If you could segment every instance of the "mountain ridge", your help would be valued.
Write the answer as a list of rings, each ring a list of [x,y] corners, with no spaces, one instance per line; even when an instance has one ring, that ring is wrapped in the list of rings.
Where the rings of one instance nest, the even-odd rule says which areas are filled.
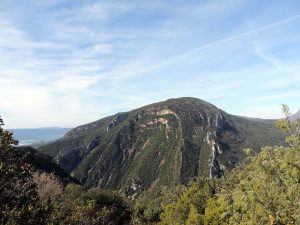
[[[254,121],[237,116],[231,115],[211,104],[200,99],[185,97],[151,104],[128,112],[120,113],[78,127],[71,130],[62,138],[50,144],[42,146],[40,150],[54,157],[57,162],[62,168],[88,187],[97,186],[110,189],[121,189],[129,195],[135,195],[152,187],[166,185],[187,184],[191,178],[198,176],[212,177],[221,176],[224,172],[233,168],[244,156],[242,149],[250,147],[258,151],[262,146],[283,144],[284,134],[277,130],[271,121]]]

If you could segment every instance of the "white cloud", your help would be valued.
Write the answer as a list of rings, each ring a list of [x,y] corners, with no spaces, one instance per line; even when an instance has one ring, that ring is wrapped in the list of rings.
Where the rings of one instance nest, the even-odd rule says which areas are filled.
[[[288,65],[285,63],[279,58],[275,56],[272,53],[265,43],[261,40],[257,34],[255,35],[249,36],[249,40],[253,45],[255,49],[255,52],[258,58],[274,67],[276,69],[274,72],[274,78],[267,83],[265,87],[268,88],[274,88],[285,87],[300,82],[300,67],[297,65]]]
[[[92,17],[96,17],[98,19],[104,19],[106,18],[105,13],[103,6],[104,5],[100,2],[99,2],[92,4],[85,7],[81,10],[82,16]]]
[[[90,50],[92,54],[106,54],[111,52],[111,50],[112,50],[110,45],[106,44],[96,44],[98,45],[94,45],[91,49],[92,50]]]
[[[267,95],[255,97],[249,100],[255,102],[259,101],[264,102],[272,100],[271,101],[277,100],[275,101],[280,101],[292,98],[298,98],[300,95],[300,90],[291,90],[293,91],[288,91],[283,93],[270,95]]]
[[[57,90],[61,90],[64,92],[71,92],[73,91],[84,92],[86,88],[87,88],[93,84],[94,84],[102,79],[98,77],[94,77],[90,76],[91,77],[85,76],[61,76],[54,84],[54,91]]]
[[[1,113],[5,113],[8,124],[12,127],[25,127],[62,125],[71,126],[97,119],[120,110],[126,110],[171,97],[190,95],[215,102],[226,102],[229,108],[235,108],[227,103],[231,100],[247,94],[252,98],[257,96],[246,89],[253,80],[257,89],[276,88],[299,82],[299,67],[287,63],[273,55],[272,51],[255,39],[256,56],[268,64],[252,65],[240,63],[240,59],[249,57],[247,37],[256,35],[273,28],[277,28],[300,19],[299,15],[280,20],[252,29],[245,31],[244,23],[235,23],[230,27],[223,29],[223,23],[241,10],[248,1],[227,1],[178,5],[160,1],[146,2],[103,1],[95,2],[85,1],[78,3],[79,7],[59,7],[60,0],[55,0],[39,4],[45,13],[43,22],[36,21],[36,15],[18,14],[9,15],[9,11],[0,16],[0,68],[1,98],[5,101],[0,106]],[[284,93],[261,97],[261,101],[267,101],[276,98],[287,98],[291,96]],[[260,115],[260,109],[239,111],[248,115]],[[272,116],[266,108],[266,115]],[[36,7],[29,3],[28,7]],[[47,12],[47,6],[52,9]],[[230,62],[235,66],[229,67]],[[25,122],[23,118],[29,118]]]
[[[269,119],[278,119],[282,118],[281,110],[281,106],[280,105],[271,107],[270,106],[266,107],[259,107],[253,106],[245,108],[242,109],[238,111],[238,115],[242,115],[248,117],[256,118]]]

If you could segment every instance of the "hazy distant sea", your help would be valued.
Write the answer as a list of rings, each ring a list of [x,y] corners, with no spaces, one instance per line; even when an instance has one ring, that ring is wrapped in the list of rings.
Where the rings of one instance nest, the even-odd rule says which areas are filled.
[[[56,140],[63,137],[71,128],[58,128],[54,127],[56,128],[44,128],[16,129],[10,129],[13,133],[14,140],[15,139],[19,141],[19,145],[38,145]]]

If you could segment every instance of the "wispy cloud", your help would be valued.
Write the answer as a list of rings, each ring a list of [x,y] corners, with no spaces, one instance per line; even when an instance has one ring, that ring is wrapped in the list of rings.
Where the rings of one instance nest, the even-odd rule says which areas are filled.
[[[271,28],[299,19],[300,19],[300,15],[296,15],[296,16],[289,17],[272,23],[265,25],[255,29],[239,33],[240,34],[233,35],[229,37],[215,41],[209,43],[197,48],[183,54],[183,55],[187,55],[195,53],[217,45],[245,37],[246,37],[252,34],[258,33]]]
[[[125,78],[131,78],[136,75],[141,75],[148,72],[161,68],[161,67],[170,66],[179,62],[183,60],[186,60],[191,57],[194,57],[197,53],[204,52],[205,50],[220,46],[225,44],[242,38],[246,38],[254,34],[270,29],[274,27],[300,19],[300,15],[289,17],[254,29],[236,34],[226,38],[210,42],[194,49],[171,57],[165,60],[159,62],[155,64],[150,65],[145,62],[145,63],[138,65],[126,65],[112,73],[119,74],[112,77],[116,79]],[[262,48],[256,41],[251,42],[254,44],[256,49],[256,53],[262,58],[270,62],[276,66],[276,67],[281,69],[283,67],[280,63],[279,60],[272,56],[268,56],[262,52]]]
[[[287,46],[285,31],[293,33],[293,43],[300,43],[300,38],[297,29],[290,29],[288,25],[299,25],[300,16],[297,4],[290,8],[288,14],[284,13],[273,15],[267,13],[267,5],[257,1],[252,2],[240,0],[199,2],[187,1],[174,3],[170,1],[156,1],[139,3],[135,1],[66,1],[54,0],[42,2],[29,1],[25,3],[7,2],[0,2],[0,68],[1,98],[5,100],[0,105],[0,112],[5,118],[10,127],[47,126],[59,125],[64,126],[75,126],[111,114],[169,98],[189,95],[205,99],[232,113],[266,117],[277,107],[278,101],[285,101],[299,97],[297,90],[299,86],[299,67],[295,64],[298,58],[295,46]],[[264,34],[275,30],[283,30],[278,37],[281,41],[281,45],[286,46],[281,55],[273,51],[278,45],[270,39],[266,40]],[[260,110],[257,102],[267,105],[268,110]],[[276,2],[275,6],[279,8],[282,3]],[[246,24],[254,24],[251,29]],[[266,42],[274,45],[267,47]],[[256,17],[260,22],[256,26]],[[294,57],[293,64],[290,57]]]
[[[256,35],[249,36],[249,40],[253,45],[255,49],[255,52],[258,58],[259,58],[263,61],[268,63],[272,66],[277,70],[277,74],[279,71],[282,75],[278,77],[274,77],[274,79],[270,80],[266,86],[266,88],[283,87],[288,86],[291,84],[296,84],[300,82],[300,69],[298,65],[287,65],[279,58],[275,56],[270,51],[262,40],[261,41],[259,37],[256,33]],[[282,92],[280,95],[282,96]]]
[[[253,44],[255,48],[255,51],[258,57],[267,62],[272,64],[272,65],[278,69],[283,69],[284,65],[283,67],[281,60],[277,58],[271,54],[266,52],[266,50],[263,45],[256,40],[252,39],[251,41]],[[286,69],[288,69],[287,67]]]

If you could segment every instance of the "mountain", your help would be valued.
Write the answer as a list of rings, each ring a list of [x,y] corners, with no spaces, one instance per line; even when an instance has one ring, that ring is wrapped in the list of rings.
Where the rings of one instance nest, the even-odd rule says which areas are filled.
[[[243,148],[252,148],[258,151],[262,146],[283,144],[285,135],[275,127],[275,121],[247,118],[231,115],[204,101],[193,98],[177,98],[149,105],[129,112],[119,113],[73,129],[62,138],[52,143],[41,146],[40,150],[54,157],[57,162],[63,169],[88,187],[96,186],[109,189],[121,189],[131,196],[150,188],[165,185],[187,184],[190,179],[196,176],[203,176],[208,177],[221,176],[224,172],[233,168],[244,157]]]
[[[289,118],[293,121],[294,121],[298,119],[300,119],[300,110],[294,114]]]
[[[34,128],[14,129],[10,129],[10,131],[14,133],[13,134],[15,139],[18,140],[20,145],[35,145],[55,140],[60,138],[64,136],[70,129],[71,128],[68,128],[48,127],[50,128]]]

